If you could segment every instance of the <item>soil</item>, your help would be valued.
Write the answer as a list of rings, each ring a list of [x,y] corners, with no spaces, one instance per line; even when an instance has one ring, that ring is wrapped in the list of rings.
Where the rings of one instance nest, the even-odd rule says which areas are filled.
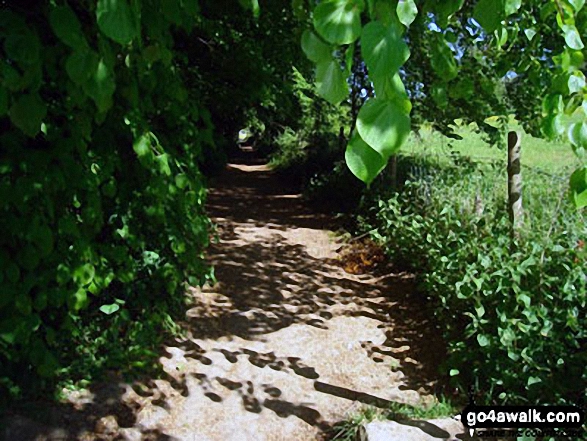
[[[433,319],[426,314],[425,300],[417,292],[412,274],[394,272],[384,261],[382,253],[370,242],[358,242],[350,247],[332,232],[338,228],[330,216],[312,211],[297,192],[285,184],[264,164],[231,164],[211,189],[207,208],[217,226],[218,240],[208,250],[208,261],[215,266],[216,285],[188,290],[193,302],[185,321],[188,338],[170,343],[160,360],[167,377],[128,385],[116,378],[89,391],[69,395],[70,405],[52,408],[43,422],[13,414],[5,422],[4,437],[13,440],[101,439],[213,441],[332,440],[334,424],[351,416],[364,404],[387,409],[392,401],[415,405],[432,398],[437,381],[437,364],[444,359],[444,347]]]

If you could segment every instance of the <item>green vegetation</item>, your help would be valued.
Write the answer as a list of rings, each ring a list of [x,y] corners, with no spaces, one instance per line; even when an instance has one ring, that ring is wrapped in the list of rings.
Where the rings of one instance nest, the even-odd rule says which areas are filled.
[[[392,403],[389,409],[381,409],[371,406],[366,405],[351,414],[348,419],[336,425],[333,429],[333,436],[332,440],[349,441],[356,441],[360,427],[373,421],[382,420],[392,420],[400,422],[406,420],[423,420],[448,417],[456,415],[460,412],[452,406],[448,400],[441,398],[441,399],[413,406],[397,402]]]

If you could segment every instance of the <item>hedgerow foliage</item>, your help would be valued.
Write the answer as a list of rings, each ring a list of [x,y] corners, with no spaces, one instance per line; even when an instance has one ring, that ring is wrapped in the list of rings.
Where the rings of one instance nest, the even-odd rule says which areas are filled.
[[[503,196],[505,190],[500,166],[494,168],[461,162],[453,166],[443,166],[403,157],[399,163],[401,190],[393,191],[384,179],[375,182],[376,190],[363,199],[363,228],[384,245],[394,261],[415,270],[449,347],[449,358],[442,364],[444,373],[453,377],[465,392],[472,388],[487,403],[577,403],[585,399],[587,391],[586,354],[584,350],[587,338],[584,310],[587,304],[587,277],[584,270],[586,254],[584,239],[586,233],[584,217],[563,197],[567,181],[546,177],[528,170],[525,174],[525,193],[526,227],[517,241],[512,245],[511,229]]]
[[[205,191],[198,163],[204,149],[212,147],[212,120],[193,86],[188,88],[176,63],[172,30],[188,31],[195,25],[198,8],[196,1],[164,0],[100,0],[68,2],[7,2],[0,13],[0,231],[0,285],[0,385],[13,386],[15,382],[54,377],[66,362],[82,354],[76,347],[103,333],[132,339],[131,330],[150,325],[154,336],[166,320],[171,306],[181,304],[183,282],[200,283],[208,274],[202,260],[202,251],[208,241],[209,222],[203,211]]]

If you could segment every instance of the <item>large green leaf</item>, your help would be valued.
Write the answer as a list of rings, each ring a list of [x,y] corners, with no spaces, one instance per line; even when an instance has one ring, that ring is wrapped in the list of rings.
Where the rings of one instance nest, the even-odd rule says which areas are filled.
[[[315,63],[319,63],[325,61],[329,61],[332,57],[332,47],[324,42],[312,31],[306,30],[302,36],[302,49],[308,58]]]
[[[447,27],[449,18],[463,6],[465,0],[428,0],[427,6],[432,8],[436,12],[438,21],[438,25],[443,28]]]
[[[411,112],[411,105],[409,102],[407,92],[399,74],[392,76],[373,77],[373,84],[376,97],[385,99],[386,100],[403,100],[407,101],[406,106],[406,112]]]
[[[401,37],[401,30],[392,25],[386,26],[378,21],[374,21],[365,26],[361,39],[361,48],[364,60],[369,70],[369,73],[372,78],[380,78],[384,76],[393,77],[399,70],[402,65],[406,62],[410,55],[409,49]]]
[[[357,129],[362,139],[371,147],[375,150],[386,160],[400,148],[409,134],[411,127],[411,121],[409,115],[402,106],[401,101],[397,100],[385,100],[381,98],[372,98],[365,103],[359,112],[357,119]]]
[[[14,102],[9,111],[10,118],[13,124],[29,136],[34,138],[41,129],[41,124],[47,113],[47,107],[38,94],[34,93],[22,96]]]
[[[110,108],[112,104],[112,98],[115,88],[115,84],[114,75],[103,60],[100,60],[95,70],[91,72],[90,80],[84,85],[85,92],[94,100],[99,111],[104,112]]]
[[[349,90],[342,70],[336,59],[319,63],[316,69],[316,80],[318,92],[320,95],[333,104],[338,104],[349,95]]]
[[[569,139],[572,145],[575,152],[580,158],[584,157],[587,150],[587,122],[582,122],[573,124],[569,127],[568,134]]]
[[[580,91],[586,86],[585,75],[581,71],[577,71],[572,73],[569,77],[567,84],[569,89],[569,93],[572,94]]]
[[[52,8],[49,17],[49,21],[52,28],[57,37],[67,45],[75,49],[83,49],[87,47],[87,43],[83,34],[82,31],[81,25],[76,15],[70,7],[65,5]]]
[[[520,8],[522,4],[522,0],[505,0],[505,15],[508,16],[513,14],[517,12]]]
[[[66,60],[66,71],[71,80],[78,85],[82,85],[89,81],[92,76],[92,73],[97,71],[100,59],[97,53],[92,50],[88,49],[73,52]]]
[[[128,44],[138,36],[137,22],[129,5],[127,0],[98,0],[96,8],[96,13],[98,26],[104,34],[113,40],[121,44]]]
[[[418,13],[418,9],[414,1],[415,0],[399,0],[397,7],[397,14],[399,19],[401,23],[408,27],[412,24],[416,17]]]
[[[568,0],[569,2],[577,12],[581,10],[583,7],[585,3],[585,0]]]
[[[447,81],[454,79],[458,74],[458,68],[453,53],[441,34],[438,34],[434,41],[434,45],[431,54],[431,63],[432,67],[440,79]]]
[[[571,199],[577,208],[582,208],[587,206],[587,167],[583,167],[578,169],[572,174],[570,179]]]
[[[473,17],[484,29],[487,33],[491,33],[497,29],[505,16],[505,0],[478,0],[474,8]]]
[[[582,50],[584,47],[581,37],[577,29],[574,25],[563,25],[562,28],[566,44],[572,49],[577,50]]]
[[[368,145],[365,142],[355,130],[345,152],[345,160],[347,165],[353,174],[359,179],[369,185],[373,180],[383,169],[386,165],[386,162],[382,156]]]
[[[27,66],[36,63],[40,60],[40,55],[41,45],[38,36],[28,29],[22,29],[21,31],[9,34],[4,41],[4,49],[8,57],[22,65]]]
[[[360,36],[361,30],[361,21],[360,16],[364,6],[363,0],[324,0],[315,8],[314,15],[314,24],[317,31],[326,41],[335,44],[349,44],[353,42]]]

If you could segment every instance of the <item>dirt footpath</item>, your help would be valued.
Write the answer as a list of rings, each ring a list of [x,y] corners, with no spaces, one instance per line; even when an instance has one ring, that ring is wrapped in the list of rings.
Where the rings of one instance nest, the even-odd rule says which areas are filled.
[[[163,383],[154,398],[142,399],[136,423],[144,429],[157,429],[167,435],[183,440],[239,441],[246,440],[312,440],[328,438],[332,426],[356,410],[362,403],[385,407],[392,401],[415,405],[433,384],[434,357],[441,347],[433,329],[414,302],[414,286],[407,275],[359,276],[345,273],[335,261],[339,245],[328,228],[332,226],[329,218],[312,212],[302,202],[299,195],[287,190],[266,167],[233,164],[211,190],[208,210],[218,226],[220,241],[209,250],[209,258],[216,268],[217,285],[193,291],[195,305],[189,312],[192,339],[167,349],[169,357],[161,359],[166,371],[185,387],[183,393]]]
[[[189,291],[193,303],[186,320],[189,338],[170,345],[161,361],[168,375],[167,379],[152,380],[143,385],[125,385],[113,379],[109,386],[93,393],[76,397],[78,408],[87,415],[91,430],[72,434],[74,426],[44,432],[44,437],[28,438],[25,432],[18,432],[18,439],[51,439],[51,433],[69,435],[68,439],[98,439],[216,441],[307,441],[333,438],[333,425],[348,417],[365,404],[386,408],[393,402],[418,404],[434,387],[436,365],[443,356],[439,333],[425,315],[410,276],[382,271],[378,274],[354,275],[345,272],[337,262],[340,246],[330,229],[334,228],[330,217],[312,212],[295,192],[282,184],[266,166],[232,164],[211,189],[208,210],[218,227],[218,241],[208,251],[209,262],[214,264],[217,284]]]

